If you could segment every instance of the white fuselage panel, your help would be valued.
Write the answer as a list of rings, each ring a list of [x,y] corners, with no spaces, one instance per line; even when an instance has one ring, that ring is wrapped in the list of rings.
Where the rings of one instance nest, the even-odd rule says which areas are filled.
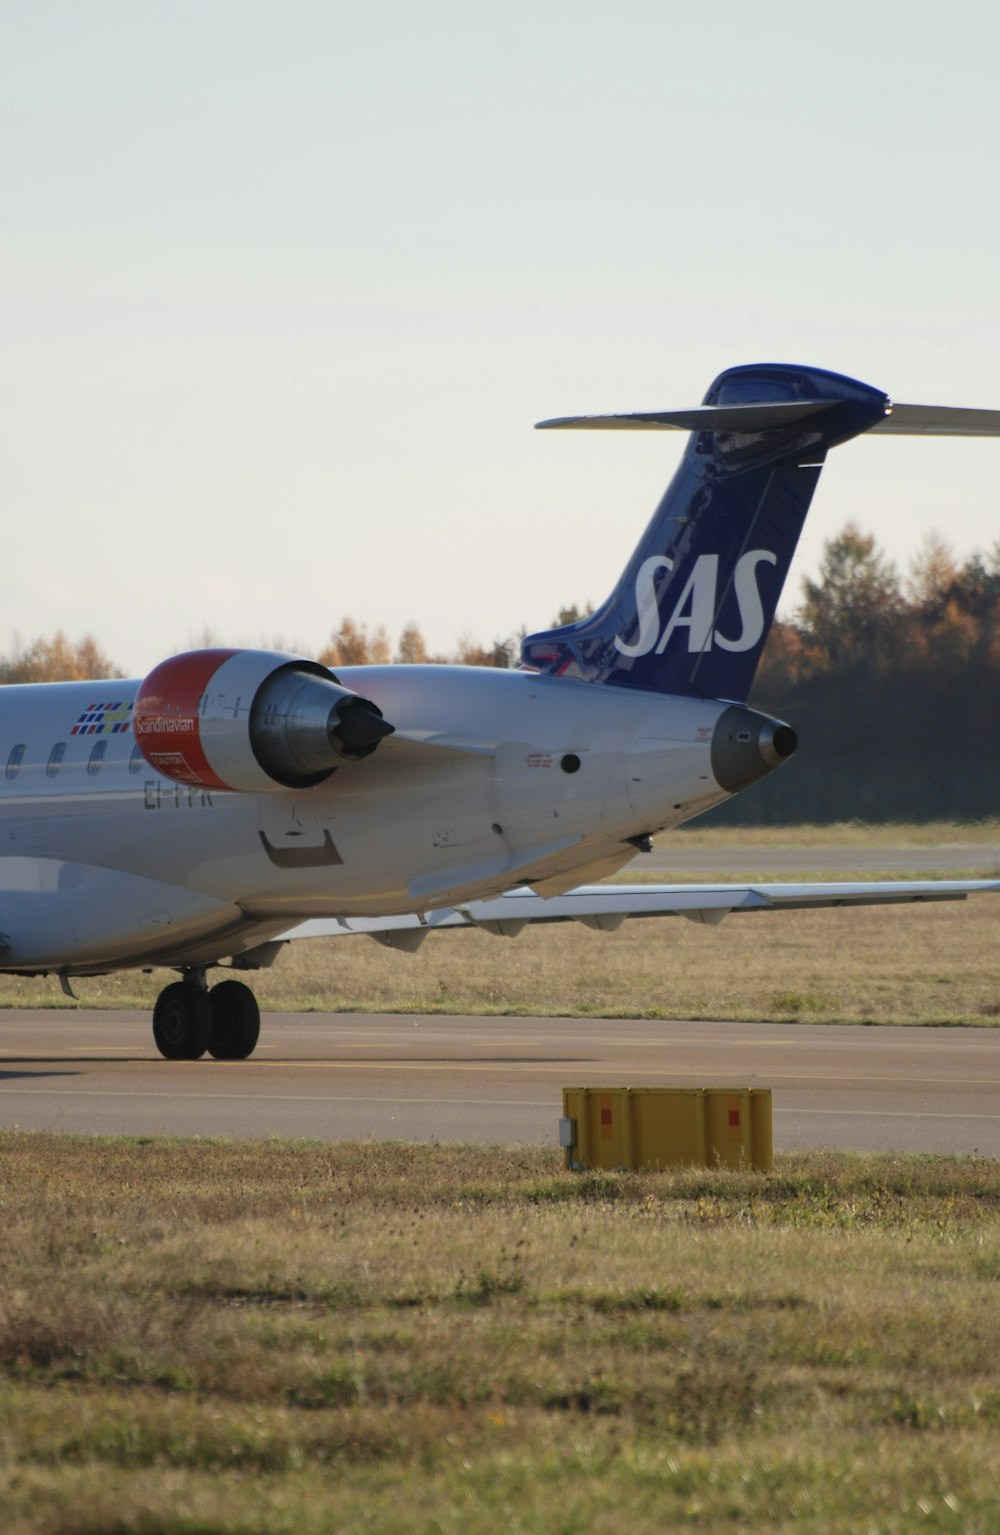
[[[712,731],[726,705],[507,671],[435,666],[349,668],[337,673],[344,686],[373,700],[397,730],[368,759],[343,765],[316,788],[234,793],[190,789],[153,773],[135,747],[127,716],[137,682],[102,682],[110,707],[93,714],[94,683],[0,688],[0,926],[6,946],[0,964],[5,969],[97,967],[199,953],[233,954],[295,916],[375,915],[424,910],[589,868],[636,836],[682,822],[725,797],[709,766]]]

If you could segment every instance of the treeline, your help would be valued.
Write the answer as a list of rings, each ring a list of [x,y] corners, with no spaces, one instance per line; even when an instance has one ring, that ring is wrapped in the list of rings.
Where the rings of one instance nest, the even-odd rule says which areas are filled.
[[[461,636],[453,653],[431,653],[417,625],[405,625],[394,648],[383,625],[373,629],[346,616],[315,659],[330,667],[390,663],[432,663],[506,667],[516,664],[520,637],[500,639],[485,647],[469,635]],[[95,680],[124,677],[126,673],[106,656],[91,634],[73,642],[60,631],[51,638],[38,638],[26,645],[16,641],[10,653],[0,656],[0,685],[58,681]],[[224,644],[208,631],[197,641],[200,649]],[[299,650],[278,640],[268,648]]]
[[[774,624],[749,702],[789,722],[799,735],[799,751],[784,768],[705,818],[720,824],[788,824],[855,819],[884,822],[949,818],[969,820],[1000,816],[1000,543],[960,564],[942,537],[928,537],[905,577],[858,525],[848,524],[825,548],[817,581],[804,581],[801,605],[789,621]],[[507,667],[517,663],[519,636],[483,645],[465,635],[453,654],[432,654],[416,624],[405,625],[394,646],[383,626],[372,629],[345,616],[317,658],[333,668],[362,664],[439,662]],[[0,656],[0,683],[123,676],[90,636],[72,643],[61,633]],[[570,606],[556,614],[553,624],[571,622],[582,612]]]
[[[93,680],[124,677],[125,673],[115,666],[102,651],[93,636],[87,635],[78,641],[71,641],[60,631],[50,639],[39,638],[26,645],[16,642],[10,654],[0,656],[0,685],[54,681]]]
[[[315,658],[332,669],[354,665],[397,663],[408,664],[435,663],[508,668],[518,662],[519,642],[517,637],[495,640],[492,645],[484,647],[469,635],[462,635],[453,653],[434,653],[428,650],[421,631],[415,623],[407,624],[401,632],[396,647],[392,648],[387,629],[382,624],[373,630],[346,616],[331,636],[330,642]]]
[[[751,791],[710,814],[716,824],[787,824],[855,819],[882,822],[951,818],[969,820],[1000,816],[1000,539],[989,554],[976,554],[961,564],[940,536],[928,537],[905,577],[856,524],[850,524],[825,546],[818,581],[804,581],[802,603],[790,621],[773,626],[750,702],[788,721],[797,731],[800,747],[793,760]]]

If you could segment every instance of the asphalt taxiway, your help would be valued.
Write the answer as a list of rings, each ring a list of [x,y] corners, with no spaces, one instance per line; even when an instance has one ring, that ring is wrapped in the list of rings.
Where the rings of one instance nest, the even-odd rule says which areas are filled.
[[[1000,1031],[985,1029],[752,1024],[725,1022],[277,1013],[265,1015],[258,1052],[246,1063],[166,1062],[156,1054],[146,1013],[24,1010],[0,1014],[0,1127],[78,1132],[170,1135],[556,1144],[562,1086],[752,1086],[773,1088],[775,1149],[821,1148],[1000,1155]]]

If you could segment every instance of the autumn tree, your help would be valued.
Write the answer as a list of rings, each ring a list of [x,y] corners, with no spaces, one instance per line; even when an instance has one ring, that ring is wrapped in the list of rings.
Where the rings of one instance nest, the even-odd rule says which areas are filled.
[[[977,552],[959,570],[948,595],[975,621],[978,633],[978,651],[1000,662],[1000,539],[986,556]]]
[[[910,565],[910,571],[906,586],[906,595],[910,603],[929,616],[939,613],[952,594],[959,576],[959,569],[950,544],[938,532],[930,532],[923,540]]]
[[[416,624],[411,622],[401,631],[396,661],[405,664],[417,664],[426,663],[429,659],[425,642],[420,629]]]
[[[961,570],[958,583],[961,589],[963,603],[978,617],[987,618],[1000,604],[1000,547],[998,547],[992,569],[990,560],[977,552]]]
[[[772,625],[759,666],[755,686],[759,692],[769,692],[773,696],[780,696],[780,691],[794,685],[820,668],[822,660],[819,648],[808,640],[803,630],[794,621],[776,621]]]
[[[456,659],[458,664],[483,667],[508,668],[512,665],[511,641],[498,639],[494,641],[492,646],[482,647],[470,634],[463,634],[458,641],[458,651]]]
[[[119,678],[125,675],[103,652],[92,635],[86,635],[77,642],[71,642],[61,630],[51,638],[39,638],[24,646],[16,645],[11,654],[0,657],[0,684],[11,684],[56,681],[75,681]]]
[[[330,644],[316,657],[321,664],[331,667],[389,663],[390,657],[390,648],[387,632],[382,624],[370,633],[367,625],[358,623],[349,616],[345,616],[331,636]]]
[[[858,524],[851,522],[834,538],[826,541],[818,581],[804,580],[804,600],[796,618],[806,643],[817,648],[823,665],[836,668],[877,665],[892,646],[893,629],[905,606],[896,566],[878,549],[874,535],[864,533]]]

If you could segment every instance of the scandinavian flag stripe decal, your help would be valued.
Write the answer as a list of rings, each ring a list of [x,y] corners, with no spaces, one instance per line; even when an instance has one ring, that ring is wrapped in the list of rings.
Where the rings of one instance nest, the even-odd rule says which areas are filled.
[[[126,733],[130,730],[133,706],[131,702],[118,700],[113,702],[91,704],[80,716],[71,729],[71,735],[112,734]]]

